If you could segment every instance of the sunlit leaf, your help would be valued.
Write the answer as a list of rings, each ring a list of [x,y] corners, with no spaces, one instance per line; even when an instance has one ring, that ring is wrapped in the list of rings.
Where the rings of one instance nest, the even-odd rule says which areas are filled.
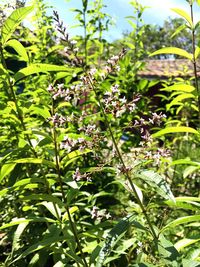
[[[149,55],[152,56],[163,54],[173,54],[181,56],[186,58],[190,60],[192,60],[193,56],[193,55],[182,49],[174,47],[164,47],[166,48],[162,48],[156,51]]]
[[[192,244],[196,243],[200,241],[200,237],[198,238],[186,238],[182,239],[175,243],[175,245],[174,245],[178,251],[179,251],[185,248],[186,247],[191,245]]]
[[[15,74],[14,77],[14,82],[16,82],[30,75],[35,74],[42,72],[43,73],[54,72],[58,72],[63,71],[61,72],[66,72],[70,71],[66,67],[62,66],[47,64],[37,63],[39,64],[33,64],[27,67],[22,69]]]
[[[153,134],[152,133],[152,137],[156,138],[167,134],[178,133],[191,133],[199,135],[198,131],[193,128],[184,126],[178,126],[176,127],[168,127],[157,132]]]
[[[29,60],[26,50],[22,44],[17,40],[15,39],[11,39],[13,40],[9,40],[6,44],[6,46],[9,46],[13,48],[18,54],[21,58],[19,59],[27,62],[29,61]]]
[[[16,29],[17,27],[28,14],[32,11],[34,7],[32,6],[28,6],[26,7],[22,7],[17,9],[12,12],[10,16],[6,19],[2,27],[1,34],[1,42],[3,46],[11,36]]]
[[[166,230],[166,229],[173,228],[179,225],[188,223],[192,222],[196,222],[200,221],[200,215],[194,215],[190,216],[187,216],[179,218],[169,223],[165,226],[163,227],[161,231],[162,231],[162,232]]]
[[[183,10],[178,8],[172,8],[170,9],[179,15],[187,21],[191,28],[193,28],[193,23],[189,14]]]
[[[11,163],[7,164],[4,164],[1,169],[0,174],[0,183],[2,179],[6,176],[10,174],[15,167],[16,165],[16,163]]]

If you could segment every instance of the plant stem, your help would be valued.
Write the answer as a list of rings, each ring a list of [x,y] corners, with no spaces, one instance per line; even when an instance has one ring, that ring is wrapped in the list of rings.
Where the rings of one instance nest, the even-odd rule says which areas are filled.
[[[88,77],[90,85],[95,93],[96,97],[103,115],[107,127],[111,136],[112,141],[116,151],[119,159],[122,165],[125,172],[124,175],[128,181],[139,205],[146,219],[150,229],[152,235],[155,241],[156,239],[157,241],[157,236],[152,224],[148,215],[145,207],[140,199],[140,198],[135,187],[129,174],[127,170],[127,168],[120,151],[118,147],[117,143],[113,134],[113,132],[108,120],[106,113],[100,99],[98,95],[95,87],[90,77]]]
[[[67,199],[64,191],[61,174],[60,163],[60,159],[58,146],[57,141],[57,132],[54,124],[53,127],[53,138],[55,154],[56,166],[58,178],[58,180],[60,187],[63,200],[65,208],[66,209],[70,225],[75,239],[78,247],[79,252],[80,252],[83,263],[83,266],[88,267],[89,267],[86,260],[85,259],[84,254],[82,250],[81,243],[80,243],[76,227],[74,222],[73,222],[67,202]],[[52,104],[52,114],[54,114],[54,107]]]
[[[196,42],[195,33],[194,23],[193,6],[192,1],[190,1],[190,8],[191,16],[192,26],[193,24],[191,31],[192,29],[192,50],[193,58],[192,63],[193,61],[193,66],[195,82],[195,86],[197,91],[198,103],[198,111],[199,125],[200,123],[200,91],[198,83],[197,68],[195,53],[195,40]]]

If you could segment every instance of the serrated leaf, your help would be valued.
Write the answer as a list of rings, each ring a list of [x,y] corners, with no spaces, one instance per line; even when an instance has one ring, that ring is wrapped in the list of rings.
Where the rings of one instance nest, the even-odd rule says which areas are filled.
[[[191,28],[193,28],[193,23],[191,19],[190,15],[186,14],[188,13],[183,10],[178,8],[172,8],[170,9],[179,15],[187,21]]]
[[[200,215],[194,215],[190,216],[187,216],[179,218],[169,223],[164,227],[163,227],[161,231],[163,232],[167,229],[169,228],[173,228],[179,225],[191,222],[195,222],[200,221]]]
[[[1,42],[3,46],[4,46],[7,41],[11,36],[16,29],[17,27],[28,14],[32,11],[34,7],[32,6],[28,6],[26,7],[22,7],[17,9],[12,12],[10,16],[6,19],[2,27],[1,34]]]
[[[162,48],[156,51],[149,55],[152,56],[163,54],[175,54],[186,58],[190,60],[192,60],[193,56],[193,55],[182,49],[174,47],[164,47],[166,48]]]
[[[22,69],[15,74],[13,78],[15,83],[20,80],[30,75],[35,74],[42,72],[43,73],[54,72],[58,72],[62,71],[63,72],[67,72],[69,71],[66,67],[62,66],[47,64],[37,63],[39,64],[33,64],[27,67]]]
[[[9,40],[6,44],[5,46],[8,46],[13,48],[18,54],[21,58],[19,59],[23,59],[21,60],[28,62],[29,60],[26,50],[22,44],[17,40],[15,39],[11,39],[13,40]]]
[[[96,267],[102,267],[108,255],[109,255],[113,248],[116,244],[123,236],[129,228],[132,222],[134,221],[135,217],[131,215],[130,217],[130,215],[119,221],[119,222],[108,234],[104,243],[99,253],[97,262]]]
[[[193,128],[184,126],[178,126],[176,127],[168,127],[157,132],[153,134],[152,135],[153,138],[156,138],[167,134],[178,133],[191,133],[199,135],[198,131]]]
[[[175,199],[171,191],[170,187],[163,177],[157,173],[151,170],[140,170],[139,172],[135,173],[134,177],[142,179],[144,181],[152,187],[156,189],[154,190],[161,196],[166,199],[169,199],[175,202]]]

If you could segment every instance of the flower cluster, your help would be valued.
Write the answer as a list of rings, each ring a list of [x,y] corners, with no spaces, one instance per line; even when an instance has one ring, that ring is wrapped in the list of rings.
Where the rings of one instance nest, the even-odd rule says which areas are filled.
[[[91,149],[92,147],[92,142],[84,139],[85,138],[80,137],[77,139],[73,139],[67,136],[66,135],[60,145],[61,150],[62,149],[65,149],[68,153],[76,149],[81,150],[79,151],[83,151],[87,148]]]
[[[61,39],[63,42],[67,43],[67,46],[65,46],[64,51],[67,61],[72,65],[79,66],[83,64],[83,62],[81,58],[77,56],[79,49],[76,45],[77,43],[77,41],[69,38],[69,34],[67,30],[67,28],[60,19],[57,11],[53,11],[54,19],[56,28],[61,35],[62,36]]]
[[[143,140],[141,143],[142,146],[146,145],[149,146],[152,144],[152,138],[149,132],[149,128],[153,126],[160,126],[161,122],[166,118],[166,115],[161,112],[158,114],[154,112],[153,114],[152,112],[152,117],[147,120],[143,119],[145,118],[141,118],[139,119],[134,121],[133,127],[140,129],[141,137]]]
[[[47,120],[50,121],[56,126],[54,127],[60,127],[64,125],[66,123],[67,119],[63,116],[57,113],[56,114],[52,116],[52,117]]]
[[[85,180],[89,182],[90,180],[91,182],[91,178],[89,174],[87,173],[81,174],[79,167],[78,166],[72,176],[74,181],[79,182],[77,181]]]
[[[111,113],[116,117],[120,117],[123,113],[128,112],[132,112],[137,109],[136,102],[138,102],[140,98],[139,94],[138,96],[137,94],[132,101],[128,103],[127,104],[127,100],[125,96],[121,97],[120,98],[120,94],[119,85],[117,84],[111,87],[111,91],[107,91],[104,95],[103,101],[105,109],[106,112]]]
[[[111,217],[110,213],[109,213],[105,210],[107,209],[102,209],[101,211],[98,207],[94,206],[93,207],[91,213],[92,220],[93,219],[97,219],[99,221],[103,221],[101,220],[105,218],[106,219],[112,218]]]

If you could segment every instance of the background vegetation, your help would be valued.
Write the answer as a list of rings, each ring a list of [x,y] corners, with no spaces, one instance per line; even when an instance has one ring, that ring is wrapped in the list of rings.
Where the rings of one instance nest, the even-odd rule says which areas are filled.
[[[68,30],[55,10],[50,17],[47,12],[48,7],[43,0],[34,0],[31,5],[25,5],[24,1],[17,1],[16,6],[1,6],[0,73],[0,214],[0,266],[57,267],[85,266],[134,267],[156,266],[191,267],[200,266],[200,194],[199,128],[200,118],[200,97],[198,77],[199,39],[199,22],[193,23],[193,5],[195,1],[200,6],[200,1],[188,0],[188,13],[179,9],[173,9],[181,18],[166,21],[162,27],[143,24],[142,16],[145,9],[138,1],[131,1],[130,6],[134,15],[128,19],[133,31],[125,33],[122,39],[109,42],[104,38],[104,33],[109,30],[112,21],[110,16],[103,11],[103,0],[92,1],[82,0],[82,9],[73,9],[76,19],[83,29],[84,36],[70,36]],[[192,76],[172,77],[167,80],[150,80],[142,78],[139,74],[145,67],[145,60],[150,58],[154,59],[185,58],[193,64]],[[26,17],[31,22],[35,29],[27,27],[22,23]],[[151,90],[156,85],[156,95],[152,95]],[[5,14],[10,7],[10,15]]]

